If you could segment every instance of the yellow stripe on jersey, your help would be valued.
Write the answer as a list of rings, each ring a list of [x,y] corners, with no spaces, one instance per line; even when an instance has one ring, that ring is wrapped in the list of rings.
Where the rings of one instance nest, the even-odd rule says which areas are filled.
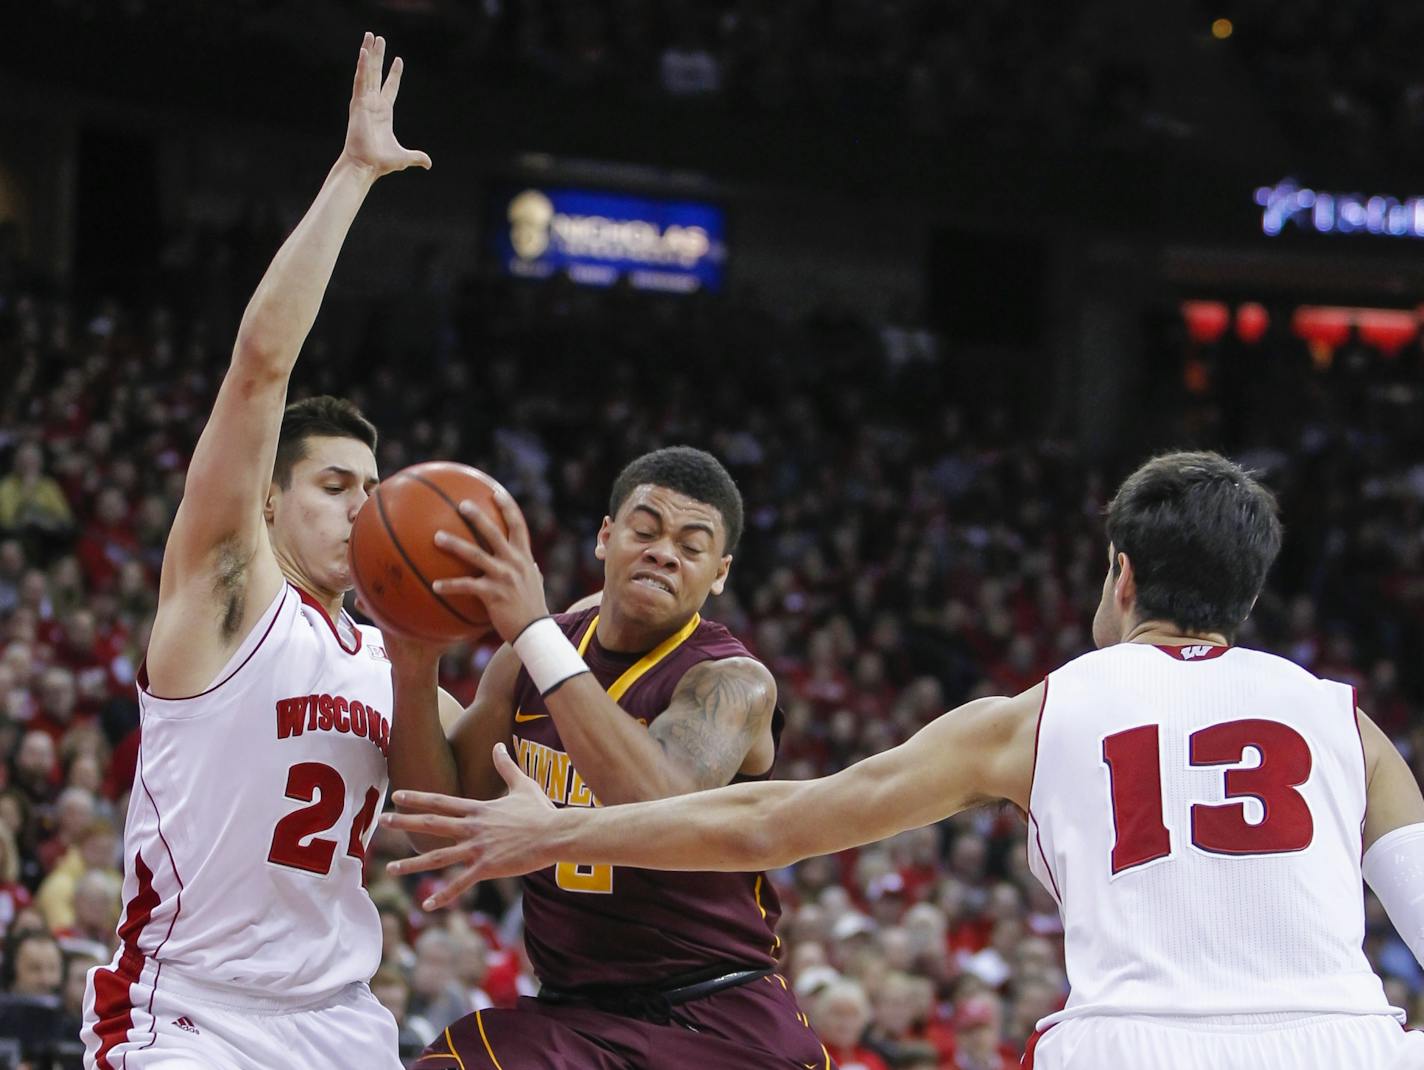
[[[606,691],[616,703],[639,680],[679,647],[696,631],[702,622],[700,614],[694,614],[684,627],[658,645],[622,674]],[[596,631],[599,615],[595,614],[589,626],[581,638],[578,647],[578,654],[583,657]]]
[[[476,1014],[480,1035],[492,1063],[496,1070],[504,1070],[492,1050],[485,1031],[482,1020],[482,1012],[477,1010]],[[463,1062],[460,1069],[464,1070]]]

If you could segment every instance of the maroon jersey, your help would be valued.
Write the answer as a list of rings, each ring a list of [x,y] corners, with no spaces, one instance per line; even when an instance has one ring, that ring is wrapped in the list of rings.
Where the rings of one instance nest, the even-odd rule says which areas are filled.
[[[725,963],[773,966],[780,906],[774,889],[760,873],[688,873],[563,863],[523,877],[525,937],[531,963],[542,982],[562,990],[594,985],[648,985]],[[597,608],[553,618],[578,647],[597,680],[630,716],[647,725],[666,709],[680,680],[689,669],[703,661],[752,656],[722,625],[695,616],[684,629],[644,655],[605,652],[594,636]],[[515,687],[516,714],[513,729],[516,759],[558,807],[600,805],[565,752],[553,719],[527,673],[520,671]],[[778,707],[773,720],[773,737],[779,737],[783,717]]]

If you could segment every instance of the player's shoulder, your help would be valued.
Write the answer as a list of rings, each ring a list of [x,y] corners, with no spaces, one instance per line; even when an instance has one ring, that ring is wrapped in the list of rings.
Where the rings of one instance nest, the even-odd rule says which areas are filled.
[[[760,663],[760,659],[737,637],[721,622],[702,618],[690,639],[698,651],[708,659],[747,658]]]
[[[579,609],[552,614],[552,618],[568,638],[576,641],[593,617],[598,614],[599,607],[595,605]]]

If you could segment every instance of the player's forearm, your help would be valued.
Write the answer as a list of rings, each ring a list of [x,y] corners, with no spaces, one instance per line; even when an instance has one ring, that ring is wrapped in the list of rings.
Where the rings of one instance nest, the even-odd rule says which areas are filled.
[[[394,701],[390,744],[387,758],[391,791],[406,789],[460,795],[460,785],[452,748],[446,739],[439,716],[438,658],[431,662],[423,660],[414,664],[392,662]],[[444,845],[441,840],[410,832],[410,840],[417,850],[426,851]]]
[[[405,789],[459,795],[461,787],[454,755],[441,724],[439,714],[438,660],[413,664],[392,662],[394,702],[388,765],[392,790]]]
[[[274,257],[243,314],[234,355],[234,367],[285,378],[290,373],[302,345],[316,317],[340,251],[351,226],[374,181],[373,171],[342,156],[334,165],[310,208]]]
[[[673,764],[660,744],[650,736],[646,726],[633,719],[609,696],[589,672],[569,679],[545,699],[571,762],[598,801],[605,806],[661,799],[694,790],[685,773]]]
[[[566,808],[551,814],[550,856],[575,863],[607,864],[666,870],[743,872],[779,868],[816,852],[807,849],[811,841],[798,835],[786,819],[798,809],[797,795],[804,789],[800,782],[775,781],[747,784],[635,804],[596,809]]]

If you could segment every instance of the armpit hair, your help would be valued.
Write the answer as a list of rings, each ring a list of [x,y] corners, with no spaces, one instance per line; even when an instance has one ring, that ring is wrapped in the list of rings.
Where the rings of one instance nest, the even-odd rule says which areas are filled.
[[[247,571],[256,550],[242,547],[235,536],[230,536],[220,542],[215,552],[214,589],[222,613],[219,628],[224,639],[232,639],[240,628],[245,608]]]

